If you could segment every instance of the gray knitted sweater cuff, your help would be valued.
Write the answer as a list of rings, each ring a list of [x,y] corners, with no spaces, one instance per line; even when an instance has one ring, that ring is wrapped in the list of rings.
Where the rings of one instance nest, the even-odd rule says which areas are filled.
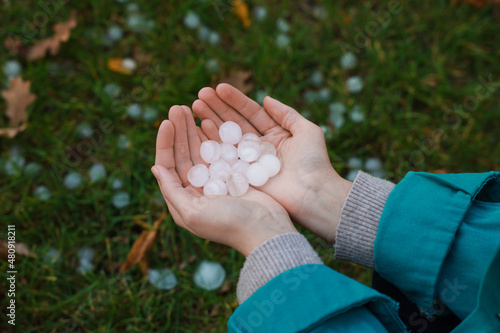
[[[340,220],[336,235],[335,252],[335,259],[344,259],[370,268],[374,268],[374,243],[381,215],[389,195],[395,186],[395,184],[385,180],[374,177],[366,173],[359,171],[351,190],[342,209]]]
[[[281,273],[298,266],[308,264],[322,264],[322,261],[304,236],[298,233],[287,233],[273,237],[260,245],[248,256],[240,273],[239,280],[237,286],[237,298],[240,305],[255,292],[259,288]]]

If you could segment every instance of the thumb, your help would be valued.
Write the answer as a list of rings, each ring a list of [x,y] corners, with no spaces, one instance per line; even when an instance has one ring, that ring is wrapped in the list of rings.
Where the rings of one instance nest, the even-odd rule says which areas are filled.
[[[272,118],[285,129],[292,133],[292,135],[304,129],[311,123],[294,109],[269,96],[266,96],[263,103],[265,109]]]

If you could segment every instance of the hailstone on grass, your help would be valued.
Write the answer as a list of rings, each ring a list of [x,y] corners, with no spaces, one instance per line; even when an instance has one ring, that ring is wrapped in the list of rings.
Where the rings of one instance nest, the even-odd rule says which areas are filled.
[[[34,194],[37,199],[41,201],[48,201],[51,197],[51,193],[49,189],[45,186],[41,185],[43,186],[39,186],[35,189]]]
[[[130,203],[130,196],[128,192],[122,191],[113,195],[112,199],[112,203],[115,208],[120,209],[125,207],[129,205]]]
[[[209,291],[218,289],[223,284],[225,279],[226,273],[222,265],[216,262],[207,261],[203,261],[200,265],[196,271],[194,275],[194,281],[197,286],[201,288]]]
[[[144,120],[152,123],[153,122],[157,119],[159,114],[158,110],[154,107],[150,106],[146,106],[143,111],[142,117],[143,119]]]
[[[209,164],[208,169],[205,164],[197,164],[188,171],[187,178],[193,187],[203,187],[204,195],[223,195],[240,196],[246,193],[250,185],[261,186],[265,184],[269,178],[275,176],[281,170],[281,162],[276,156],[276,149],[270,142],[262,142],[259,136],[253,133],[247,133],[243,134],[238,124],[229,121],[222,124],[219,129],[219,134],[223,142],[222,144],[212,140],[207,140],[200,145],[200,154],[203,160]]]
[[[219,63],[217,59],[211,58],[206,61],[205,66],[206,70],[211,73],[217,73],[220,71],[220,67]]]
[[[194,29],[199,26],[201,22],[200,18],[197,13],[192,12],[188,12],[184,18],[184,25],[188,28],[190,29]]]
[[[279,31],[283,33],[285,33],[289,32],[290,28],[290,27],[287,21],[282,18],[278,18],[276,21],[276,26]]]
[[[349,77],[346,82],[347,88],[349,92],[353,94],[358,93],[363,89],[363,81],[361,77],[359,76],[352,76],[354,77]]]
[[[355,54],[351,52],[346,52],[348,53],[344,53],[341,58],[341,67],[344,69],[352,69],[356,66],[357,62],[357,58]]]
[[[151,284],[155,287],[161,290],[171,290],[177,286],[177,279],[171,269],[166,268],[164,269],[148,269],[148,279]]]
[[[312,72],[309,78],[309,80],[312,84],[316,86],[320,86],[323,82],[324,78],[322,72],[318,70],[316,70]]]
[[[92,126],[87,122],[83,122],[85,123],[81,123],[77,126],[76,130],[79,136],[83,138],[90,138],[93,134],[94,132]]]
[[[107,39],[108,39],[113,42],[119,41],[123,36],[123,30],[117,25],[111,25],[108,29],[106,35]]]
[[[350,115],[351,120],[356,123],[360,123],[364,121],[365,120],[365,116],[363,111],[361,107],[359,105],[355,105],[352,109]]]
[[[22,66],[21,65],[18,61],[14,60],[10,60],[5,63],[3,67],[3,71],[5,75],[8,79],[12,79],[16,77],[20,74],[22,70]]]
[[[280,48],[286,48],[290,43],[290,37],[287,35],[283,33],[281,33],[277,36],[276,41],[276,45]]]
[[[256,6],[253,11],[253,15],[257,21],[262,21],[266,18],[267,14],[267,8],[266,8],[262,6]]]
[[[104,179],[106,176],[106,170],[103,164],[94,164],[89,170],[89,176],[91,181],[94,182]]]
[[[30,162],[32,163],[27,164],[23,171],[25,175],[32,179],[34,179],[40,174],[42,170],[42,166],[39,164],[35,162]]]
[[[140,105],[136,103],[133,103],[127,107],[126,112],[131,118],[136,119],[140,118],[142,113],[142,109]]]
[[[69,173],[68,173],[64,179],[64,183],[65,187],[71,190],[74,190],[81,186],[83,182],[83,179],[79,172],[74,171]]]
[[[121,94],[121,88],[118,84],[114,83],[109,83],[104,86],[104,92],[110,97],[114,98]]]

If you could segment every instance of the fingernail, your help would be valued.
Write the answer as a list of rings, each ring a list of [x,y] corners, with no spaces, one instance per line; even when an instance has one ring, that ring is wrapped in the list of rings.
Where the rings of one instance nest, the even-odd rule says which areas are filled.
[[[155,166],[153,166],[151,170],[156,179],[158,179],[160,175],[159,172],[158,168]]]

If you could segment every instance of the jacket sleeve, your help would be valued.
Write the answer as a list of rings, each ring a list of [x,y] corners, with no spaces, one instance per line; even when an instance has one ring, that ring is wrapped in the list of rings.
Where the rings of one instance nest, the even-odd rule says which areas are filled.
[[[480,284],[500,242],[500,174],[495,172],[472,174],[450,174],[442,175],[410,172],[390,193],[380,219],[374,245],[374,266],[381,276],[396,286],[419,306],[420,310],[430,315],[440,315],[444,310],[436,301],[441,301],[458,316],[464,320],[476,307]]]

